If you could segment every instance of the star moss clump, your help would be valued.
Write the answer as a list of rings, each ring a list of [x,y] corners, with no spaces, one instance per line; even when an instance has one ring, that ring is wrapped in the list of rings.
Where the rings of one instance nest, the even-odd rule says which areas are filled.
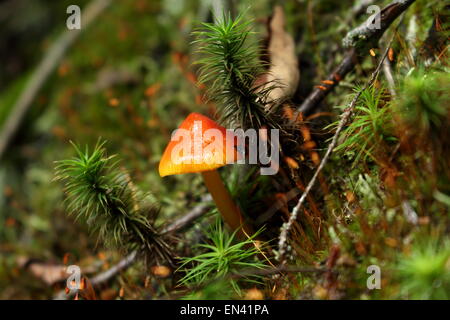
[[[91,153],[88,147],[83,151],[73,143],[77,155],[73,158],[57,162],[56,173],[56,179],[65,182],[66,201],[69,213],[86,222],[91,230],[98,234],[100,240],[107,245],[128,251],[137,250],[145,256],[148,261],[171,262],[172,256],[169,246],[164,237],[154,225],[159,209],[150,195],[146,195],[139,191],[132,183],[127,172],[119,168],[114,156],[107,156],[103,142],[97,144]]]
[[[260,80],[266,64],[260,59],[261,48],[252,36],[251,26],[252,20],[244,21],[242,14],[233,20],[230,15],[224,15],[222,19],[216,19],[216,23],[202,23],[202,28],[193,34],[198,38],[193,42],[199,45],[198,52],[202,57],[198,60],[200,76],[199,81],[208,85],[208,97],[216,103],[221,122],[230,127],[246,129],[251,128],[258,129],[265,125],[272,127],[278,127],[277,123],[274,119],[274,110],[268,111],[266,107],[267,95],[276,85],[268,85]]]

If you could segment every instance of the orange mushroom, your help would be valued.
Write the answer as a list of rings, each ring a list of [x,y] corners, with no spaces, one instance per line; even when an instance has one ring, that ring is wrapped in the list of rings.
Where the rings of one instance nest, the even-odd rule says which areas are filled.
[[[219,174],[216,169],[225,165],[233,162],[238,158],[238,154],[234,146],[234,137],[229,132],[227,137],[227,130],[212,120],[198,113],[191,113],[174,133],[170,142],[164,152],[159,165],[159,173],[161,177],[178,174],[201,172],[207,188],[212,196],[215,203],[225,222],[234,230],[242,227],[244,232],[250,236],[252,233],[250,227],[245,224],[241,213],[238,207],[233,201]]]

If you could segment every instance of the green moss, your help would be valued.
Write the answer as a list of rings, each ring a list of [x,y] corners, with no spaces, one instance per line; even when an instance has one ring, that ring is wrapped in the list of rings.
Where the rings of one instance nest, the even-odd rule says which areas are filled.
[[[429,239],[425,240],[419,240],[413,244],[410,253],[403,254],[398,257],[397,264],[395,268],[395,274],[400,284],[400,296],[404,298],[415,299],[439,299],[446,300],[450,299],[450,242],[448,239],[444,241],[439,241]]]

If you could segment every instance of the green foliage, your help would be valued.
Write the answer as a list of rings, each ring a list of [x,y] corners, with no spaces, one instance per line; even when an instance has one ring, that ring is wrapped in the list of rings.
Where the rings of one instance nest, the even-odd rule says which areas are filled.
[[[405,78],[401,86],[401,90],[395,104],[398,115],[409,128],[415,132],[421,134],[426,134],[430,133],[433,136],[439,135],[445,129],[447,135],[450,116],[450,89],[449,85],[450,79],[450,75],[445,72],[426,72],[423,70],[414,70],[410,75]]]
[[[250,30],[251,20],[244,21],[244,16],[240,15],[234,20],[228,15],[224,15],[222,19],[217,19],[216,23],[201,23],[205,30],[193,32],[199,39],[193,42],[199,44],[198,51],[203,57],[196,62],[200,65],[200,82],[208,85],[208,95],[217,105],[221,119],[226,125],[243,128],[259,128],[264,124],[277,127],[272,115],[265,110],[266,96],[274,86],[262,89],[263,84],[255,86],[255,78],[263,72],[263,63],[259,59],[260,48],[251,37],[252,33]]]
[[[56,179],[65,182],[65,190],[67,195],[68,209],[70,213],[75,215],[77,219],[83,219],[94,232],[98,233],[100,239],[109,245],[130,250],[138,249],[149,259],[155,259],[163,261],[171,261],[171,255],[169,247],[153,224],[159,211],[151,197],[141,194],[132,183],[127,173],[117,167],[118,163],[114,160],[115,156],[107,156],[104,147],[105,142],[98,142],[92,153],[87,146],[84,152],[73,143],[77,156],[71,159],[59,161],[56,168]]]
[[[404,254],[399,257],[398,265],[396,267],[396,276],[400,282],[401,292],[402,296],[413,299],[442,299],[446,300],[450,299],[450,242],[448,239],[440,244],[435,240],[430,240],[424,241],[414,244],[409,254]]]
[[[344,152],[351,155],[355,165],[361,160],[365,161],[369,158],[376,160],[378,155],[373,151],[380,151],[380,146],[387,142],[396,141],[392,134],[393,132],[392,116],[390,112],[389,107],[385,102],[385,97],[384,90],[378,90],[373,86],[363,91],[358,104],[355,107],[355,115],[352,121],[343,131],[342,135],[344,140],[334,151],[340,152]],[[332,127],[337,127],[338,121],[329,126]],[[357,87],[353,91],[358,92],[362,89]]]
[[[216,280],[209,284],[203,287],[199,290],[194,290],[186,295],[181,299],[188,300],[225,300],[232,299],[236,296],[236,292],[233,288],[232,283],[225,278],[220,279]]]
[[[221,221],[218,219],[206,234],[207,238],[211,241],[211,244],[199,244],[197,247],[206,251],[193,257],[188,257],[182,258],[182,264],[178,270],[184,270],[187,274],[179,281],[185,285],[202,285],[209,281],[221,279],[231,274],[235,274],[245,268],[263,269],[268,266],[259,260],[257,256],[261,249],[255,248],[254,239],[260,232],[255,233],[252,237],[242,241],[236,239],[236,231],[231,234],[223,229]],[[258,282],[258,277],[249,275],[241,278],[244,282]],[[235,279],[229,279],[230,283],[234,290],[239,294],[240,290],[238,283]]]

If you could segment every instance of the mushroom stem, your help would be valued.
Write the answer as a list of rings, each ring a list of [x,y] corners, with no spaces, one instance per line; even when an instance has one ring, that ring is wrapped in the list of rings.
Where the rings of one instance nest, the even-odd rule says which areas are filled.
[[[202,174],[206,185],[215,203],[225,222],[234,230],[238,229],[242,227],[240,231],[241,236],[246,234],[249,236],[253,234],[253,233],[250,227],[244,223],[243,217],[237,205],[233,201],[229,192],[225,186],[223,182],[219,173],[215,170],[211,170],[209,171],[203,171]]]

